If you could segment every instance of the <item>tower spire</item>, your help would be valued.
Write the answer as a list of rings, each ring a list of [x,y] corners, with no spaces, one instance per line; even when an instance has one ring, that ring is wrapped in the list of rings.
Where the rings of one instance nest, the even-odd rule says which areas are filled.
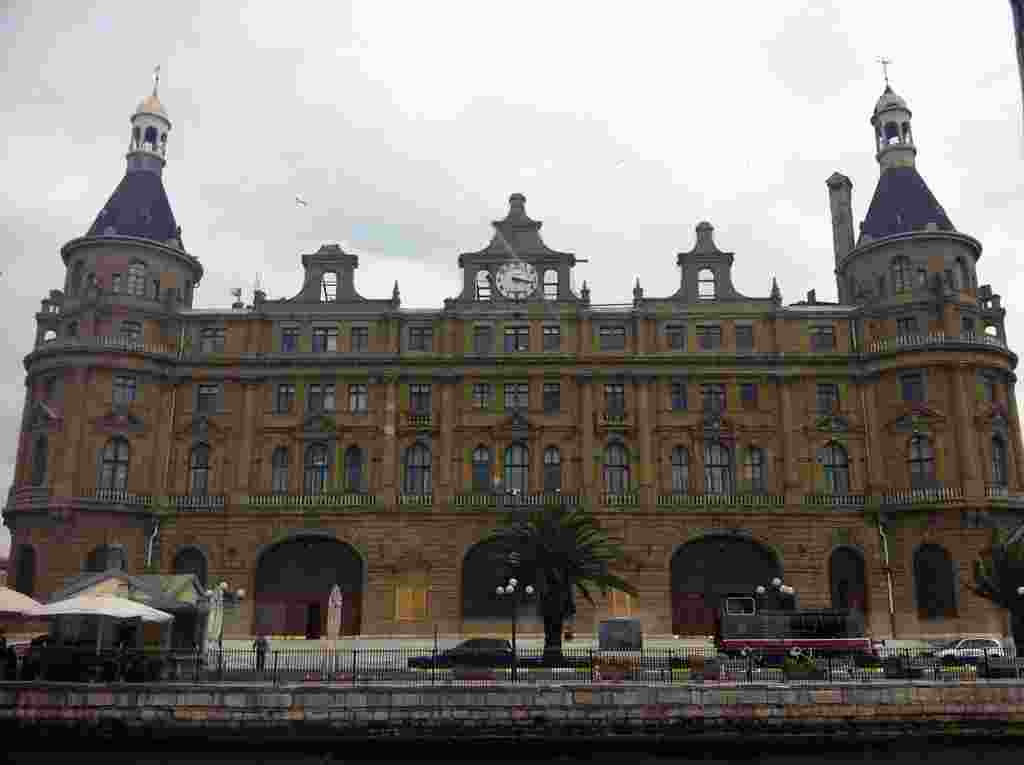
[[[158,95],[158,89],[160,78],[160,72],[161,66],[157,65],[154,69],[153,77],[154,81],[152,95],[155,99]]]
[[[877,60],[882,67],[883,71],[883,76],[887,90],[890,86],[887,72],[888,66],[894,62],[892,60],[884,57],[879,57]]]

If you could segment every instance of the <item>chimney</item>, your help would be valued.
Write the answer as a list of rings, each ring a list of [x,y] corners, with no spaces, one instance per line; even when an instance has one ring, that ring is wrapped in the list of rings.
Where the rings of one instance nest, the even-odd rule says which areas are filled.
[[[852,213],[852,183],[849,178],[837,172],[827,179],[826,183],[828,187],[833,230],[833,236],[835,260],[837,264],[854,248],[853,218]]]

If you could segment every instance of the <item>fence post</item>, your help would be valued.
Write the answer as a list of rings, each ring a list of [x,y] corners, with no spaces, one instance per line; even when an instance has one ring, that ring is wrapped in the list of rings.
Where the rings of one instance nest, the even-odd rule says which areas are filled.
[[[435,631],[435,643],[432,651],[431,674],[431,685],[434,685],[436,682],[437,660],[437,653],[436,630]]]
[[[273,682],[275,686],[279,684],[278,663],[278,658],[279,650],[275,648],[274,652],[273,673]]]
[[[589,653],[589,667],[590,683],[593,684],[594,682],[594,648],[588,649]]]
[[[989,656],[989,650],[984,648],[985,673],[985,678],[988,679],[991,677],[990,665]]]
[[[353,648],[352,669],[352,681],[354,686],[356,684],[357,676],[357,659],[358,649]]]
[[[827,674],[828,682],[832,683],[833,679],[833,675],[832,654],[828,652],[827,657]]]

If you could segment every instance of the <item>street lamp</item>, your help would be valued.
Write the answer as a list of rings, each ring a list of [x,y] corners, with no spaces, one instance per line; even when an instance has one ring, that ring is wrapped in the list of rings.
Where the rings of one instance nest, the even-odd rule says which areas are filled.
[[[236,604],[245,597],[245,590],[241,587],[230,593],[229,585],[222,580],[215,588],[206,590],[206,595],[212,602],[212,607],[218,610],[220,619],[218,639],[219,665],[219,673],[223,678],[223,647],[224,625],[224,600],[232,600]]]
[[[517,643],[517,628],[518,606],[533,597],[536,589],[531,585],[527,585],[520,590],[519,581],[513,577],[508,579],[505,585],[497,585],[496,590],[497,597],[509,600],[512,604],[512,640],[513,662],[512,667],[513,681],[517,680],[517,666],[518,662]]]

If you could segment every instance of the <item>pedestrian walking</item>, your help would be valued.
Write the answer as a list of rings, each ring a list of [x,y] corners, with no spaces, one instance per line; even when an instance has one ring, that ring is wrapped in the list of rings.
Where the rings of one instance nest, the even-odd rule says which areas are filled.
[[[269,644],[265,636],[260,634],[254,642],[254,648],[256,655],[256,668],[258,672],[264,672],[266,654],[269,648]]]

